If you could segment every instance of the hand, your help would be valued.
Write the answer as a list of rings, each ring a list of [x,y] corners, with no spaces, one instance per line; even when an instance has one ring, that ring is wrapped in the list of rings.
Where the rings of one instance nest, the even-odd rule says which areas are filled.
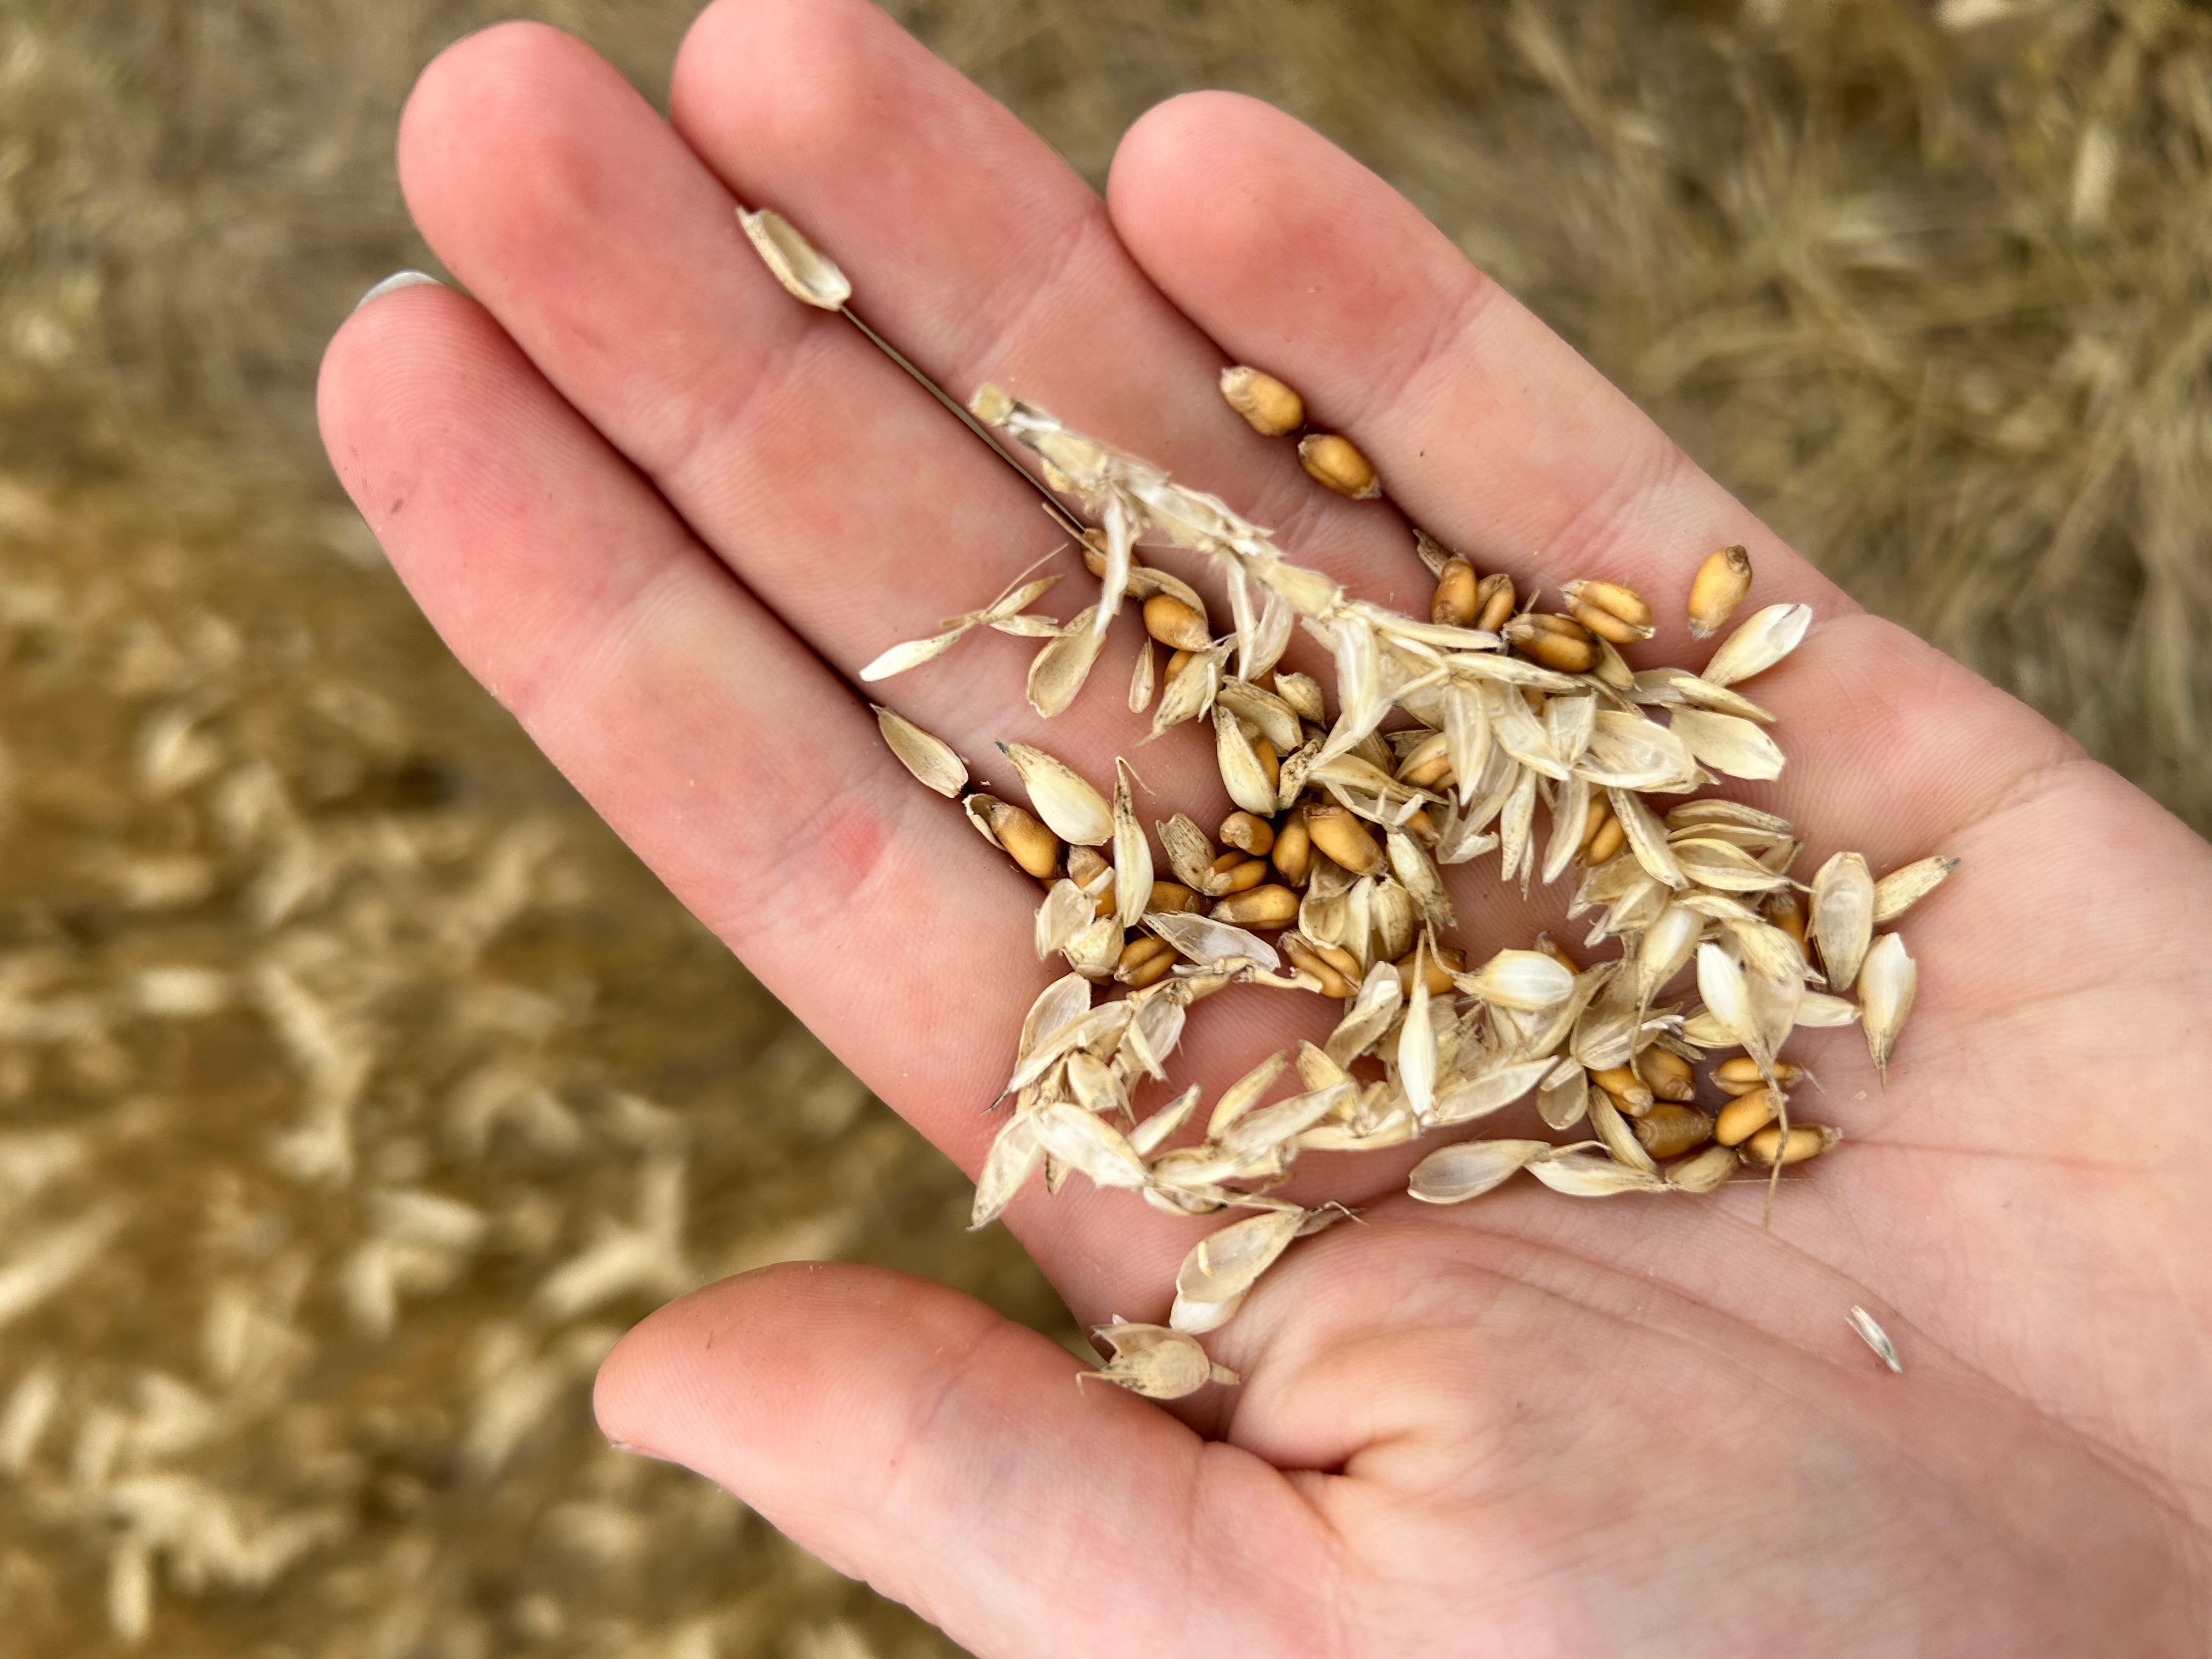
[[[718,0],[676,65],[673,132],[599,58],[550,29],[509,25],[460,43],[424,74],[401,130],[401,175],[423,233],[477,297],[416,286],[365,307],[332,343],[320,403],[330,453],[404,579],[454,650],[672,889],[879,1094],[973,1172],[1022,1012],[1048,976],[1028,945],[1037,890],[889,757],[850,676],[878,651],[987,598],[1054,538],[1032,495],[845,324],[789,301],[742,243],[732,201],[781,209],[855,276],[858,309],[959,396],[988,378],[1225,497],[1364,597],[1417,609],[1427,581],[1393,512],[1328,497],[1222,407],[1213,381],[1226,360],[1280,374],[1376,460],[1396,504],[1476,562],[1547,586],[1590,574],[1637,586],[1663,617],[1643,661],[1702,661],[1678,620],[1690,571],[1713,545],[1748,544],[1762,602],[1808,600],[1820,618],[1797,655],[1756,684],[1792,764],[1758,799],[1812,837],[1802,869],[1852,848],[1880,871],[1938,850],[1964,866],[1900,927],[1923,967],[1919,1006],[1882,1089],[1852,1031],[1794,1048],[1826,1082],[1799,1103],[1850,1136],[1759,1224],[1762,1190],[1577,1202],[1522,1181],[1452,1210],[1405,1199],[1406,1157],[1308,1157],[1297,1190],[1362,1212],[1288,1255],[1208,1346],[1249,1380],[1167,1409],[1074,1379],[1062,1349],[939,1285],[859,1267],[776,1267],[705,1289],[646,1321],[606,1362],[596,1405],[611,1437],[698,1470],[981,1654],[2168,1653],[2203,1650],[2212,1581],[2212,1217],[2193,1120],[2212,1058],[2212,850],[2028,710],[1846,599],[1698,471],[1626,400],[1371,174],[1279,112],[1224,94],[1176,100],[1127,135],[1103,205],[1032,134],[860,0]],[[1084,700],[1046,727],[1020,702],[1025,643],[985,636],[883,690],[971,758],[1030,738],[1103,779],[1142,732],[1120,696],[1135,628],[1127,618]],[[1021,1198],[1007,1218],[1081,1318],[1160,1318],[1176,1261],[1206,1230],[1081,1183]],[[1214,1086],[1285,1038],[1288,999],[1254,989],[1200,1007],[1176,1071]],[[1143,752],[1148,816],[1221,810],[1209,743],[1188,728]],[[1469,950],[1522,944],[1560,910],[1509,904],[1490,860],[1455,871]],[[1881,1371],[1844,1322],[1853,1303],[1873,1309],[1903,1350],[1905,1375]]]

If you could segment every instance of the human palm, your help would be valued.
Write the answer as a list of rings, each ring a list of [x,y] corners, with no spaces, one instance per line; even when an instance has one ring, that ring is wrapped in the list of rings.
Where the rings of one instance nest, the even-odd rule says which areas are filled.
[[[1279,112],[1213,94],[1164,106],[1127,137],[1103,204],[1012,118],[858,0],[718,0],[676,65],[672,131],[602,61],[552,30],[511,25],[461,43],[425,73],[402,125],[401,174],[425,235],[477,298],[420,288],[364,307],[332,343],[321,390],[325,440],[349,488],[447,640],[667,884],[884,1097],[973,1172],[1022,1012],[1046,976],[1028,945],[1037,890],[896,767],[849,680],[878,651],[981,600],[1053,544],[1033,497],[849,327],[788,301],[743,245],[732,201],[780,207],[856,276],[859,309],[949,387],[995,381],[1222,495],[1362,596],[1416,610],[1426,586],[1402,519],[1327,495],[1224,410],[1212,386],[1224,360],[1279,372],[1376,459],[1395,503],[1477,563],[1544,586],[1597,574],[1668,599],[1646,662],[1692,660],[1674,599],[1711,546],[1747,544],[1763,601],[1808,600],[1820,618],[1800,652],[1758,683],[1792,763],[1749,797],[1881,870],[1937,850],[1965,863],[1903,926],[1923,966],[1920,1001],[1884,1088],[1850,1031],[1794,1049],[1826,1082],[1798,1108],[1848,1131],[1844,1148],[1784,1188],[1766,1231],[1758,1188],[1578,1202],[1523,1182],[1441,1211],[1403,1196],[1406,1154],[1308,1155],[1293,1192],[1357,1206],[1359,1219],[1297,1245],[1208,1346],[1247,1381],[1166,1409],[1108,1389],[1078,1389],[1065,1352],[947,1289],[860,1267],[771,1268],[703,1290],[647,1320],[606,1363],[597,1407],[611,1436],[699,1470],[977,1651],[1345,1654],[2200,1651],[2212,1592],[2212,1231],[2189,1121],[2212,1049],[2212,850],[2026,708],[1846,599],[1679,454],[1630,404],[1370,173]],[[1006,1218],[1081,1317],[1159,1318],[1176,1261],[1207,1229],[1077,1183],[1018,1199]],[[1022,642],[981,636],[890,687],[902,710],[975,757],[999,738],[1036,740],[1101,778],[1142,733],[1110,673],[1048,728],[1021,703]],[[1198,1009],[1176,1068],[1215,1087],[1289,1036],[1285,999],[1237,990]],[[1524,908],[1484,864],[1453,870],[1465,944],[1479,956],[1559,921],[1557,896]],[[1211,743],[1187,727],[1144,751],[1145,806],[1218,813]],[[1904,1351],[1903,1376],[1879,1370],[1843,1322],[1854,1303],[1874,1309]]]

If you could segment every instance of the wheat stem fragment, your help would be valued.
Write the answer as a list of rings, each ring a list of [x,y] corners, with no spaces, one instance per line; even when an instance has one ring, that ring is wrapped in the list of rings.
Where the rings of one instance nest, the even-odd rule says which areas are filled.
[[[1085,528],[967,409],[855,313],[850,306],[851,283],[843,272],[773,210],[750,210],[740,205],[736,210],[740,226],[767,267],[787,292],[808,305],[840,314],[868,341],[926,390],[1041,497],[1047,511],[1061,527],[1079,538]]]

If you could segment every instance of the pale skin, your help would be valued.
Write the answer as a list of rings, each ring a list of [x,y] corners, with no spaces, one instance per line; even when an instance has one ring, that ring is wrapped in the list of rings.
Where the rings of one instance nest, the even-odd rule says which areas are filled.
[[[972,1173],[1024,1006],[1051,975],[1028,946],[1037,890],[890,758],[850,676],[884,647],[985,599],[1055,539],[1032,495],[841,320],[798,307],[746,251],[732,202],[779,207],[854,274],[859,310],[959,396],[988,378],[1220,495],[1365,598],[1425,606],[1407,519],[1526,586],[1602,575],[1650,595],[1662,626],[1637,663],[1702,662],[1680,617],[1691,572],[1714,545],[1748,545],[1760,602],[1809,601],[1820,619],[1795,658],[1744,688],[1779,714],[1784,780],[1733,791],[1802,825],[1806,871],[1845,848],[1881,872],[1936,850],[1965,862],[1900,927],[1922,967],[1921,1001],[1883,1088],[1854,1031],[1791,1045],[1824,1079],[1798,1107],[1849,1136],[1761,1218],[1761,1191],[1577,1202],[1521,1182],[1455,1209],[1405,1199],[1406,1154],[1310,1157],[1296,1191],[1357,1206],[1362,1219],[1298,1244],[1208,1346],[1248,1380],[1168,1408],[1075,1380],[1064,1349],[945,1287],[857,1266],[775,1267],[707,1287],[647,1319],[605,1362],[595,1407],[611,1439],[695,1469],[980,1654],[2050,1654],[2204,1652],[2212,1614],[2212,1223],[2196,1116],[2212,1048],[2212,849],[2031,711],[1847,599],[1674,448],[1647,419],[1376,178],[1282,113],[1220,94],[1171,101],[1127,135],[1103,202],[1018,122],[859,0],[720,0],[696,25],[674,70],[672,129],[585,46],[544,27],[511,25],[460,42],[424,73],[402,125],[399,167],[417,223],[473,296],[421,286],[378,298],[338,331],[320,387],[324,434],[344,482],[442,636],[666,884],[887,1101]],[[1048,726],[1021,703],[1024,643],[988,639],[875,691],[979,764],[996,739],[1035,741],[1107,781],[1115,752],[1139,757],[1146,817],[1226,811],[1199,735],[1146,748],[1121,701],[1135,626],[1126,618],[1082,702]],[[1207,1228],[1075,1183],[1020,1198],[1007,1219],[1083,1320],[1161,1318],[1175,1261]],[[1234,361],[1279,374],[1373,459],[1397,507],[1335,501],[1225,410],[1212,382]],[[1198,1008],[1176,1073],[1216,1087],[1291,1032],[1290,1004],[1247,988]],[[1523,908],[1485,863],[1456,872],[1463,942],[1477,957],[1560,921],[1557,895]],[[1882,1320],[1907,1369],[1884,1372],[1844,1322],[1855,1303]],[[1058,615],[1092,586],[1065,555]]]

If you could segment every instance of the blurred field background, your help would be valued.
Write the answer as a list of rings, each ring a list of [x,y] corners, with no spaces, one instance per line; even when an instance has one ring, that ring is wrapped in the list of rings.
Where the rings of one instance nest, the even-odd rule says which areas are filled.
[[[13,1659],[124,1652],[328,1659],[478,1659],[493,1654],[841,1659],[945,1652],[938,1638],[803,1556],[704,1482],[605,1449],[586,1410],[593,1364],[625,1324],[689,1285],[779,1256],[872,1259],[931,1272],[1051,1330],[1066,1316],[1002,1235],[964,1235],[965,1184],[786,1017],[600,827],[420,623],[322,462],[309,398],[321,343],[370,280],[428,258],[406,224],[389,160],[395,113],[415,71],[444,43],[510,10],[574,29],[658,100],[692,0],[0,0],[0,1650]],[[1862,596],[2039,704],[2203,829],[2212,821],[2212,671],[2200,645],[2212,620],[2212,15],[2185,4],[1862,0],[1561,0],[1547,6],[1425,0],[898,0],[896,15],[1034,123],[1095,182],[1133,116],[1184,87],[1240,86],[1291,107],[1381,169],[1658,416],[1703,462]]]

